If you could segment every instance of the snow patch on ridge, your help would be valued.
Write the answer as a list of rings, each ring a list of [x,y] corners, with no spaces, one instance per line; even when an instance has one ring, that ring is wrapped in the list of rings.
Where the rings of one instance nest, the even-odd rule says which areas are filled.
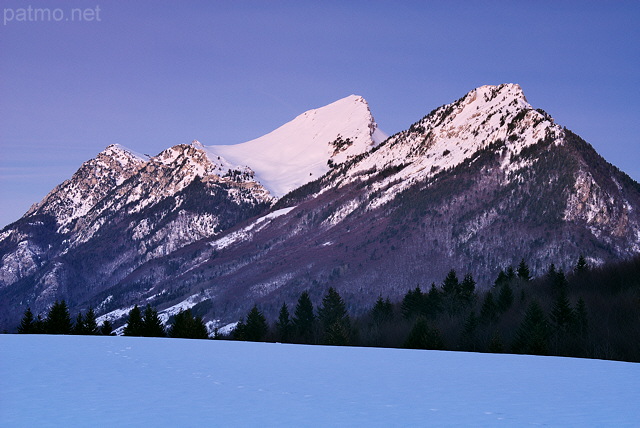
[[[236,242],[248,240],[252,238],[254,234],[263,228],[271,220],[281,216],[285,215],[296,207],[286,207],[288,208],[279,209],[257,219],[255,221],[241,229],[231,233],[221,238],[209,243],[210,246],[217,250],[225,248]]]

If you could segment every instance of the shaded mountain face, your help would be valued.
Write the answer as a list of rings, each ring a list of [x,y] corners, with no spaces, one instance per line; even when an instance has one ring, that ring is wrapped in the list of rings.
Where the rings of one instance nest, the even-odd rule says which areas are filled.
[[[116,322],[134,303],[157,305],[165,319],[180,308],[191,307],[213,325],[237,320],[256,302],[271,317],[284,301],[293,304],[302,291],[308,290],[317,303],[330,285],[342,293],[354,313],[363,310],[379,296],[399,297],[409,289],[441,282],[449,269],[472,273],[481,286],[490,283],[501,269],[525,259],[537,275],[551,263],[569,268],[582,253],[593,263],[627,258],[640,252],[640,186],[603,159],[580,137],[556,124],[548,114],[529,105],[517,84],[479,87],[458,100],[435,110],[405,130],[380,143],[378,129],[361,97],[340,99],[337,110],[304,115],[259,140],[270,149],[250,156],[258,144],[252,141],[236,149],[202,145],[176,146],[148,160],[120,148],[108,148],[118,156],[103,154],[85,164],[69,182],[65,182],[0,235],[1,271],[0,305],[7,315],[2,323],[15,322],[27,305],[40,312],[56,298],[66,298],[72,309],[94,307],[105,318]],[[295,159],[297,134],[304,143],[323,148],[279,177],[264,161],[277,152]],[[336,128],[320,140],[302,138],[324,128],[319,116]],[[356,125],[347,112],[361,112]],[[292,191],[282,196],[275,191],[293,187]],[[95,177],[98,188],[86,185]],[[337,120],[345,114],[347,125]]]

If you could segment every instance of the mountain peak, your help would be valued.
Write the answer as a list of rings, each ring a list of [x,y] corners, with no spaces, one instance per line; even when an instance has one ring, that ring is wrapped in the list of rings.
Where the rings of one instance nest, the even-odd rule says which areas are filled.
[[[256,179],[270,191],[272,195],[279,197],[298,187],[318,178],[329,171],[329,164],[342,162],[351,157],[365,152],[385,139],[387,135],[379,130],[366,101],[362,96],[350,95],[323,107],[306,111],[289,122],[261,137],[238,145],[218,145],[204,147],[211,159],[221,158],[234,165],[249,167],[255,173]]]

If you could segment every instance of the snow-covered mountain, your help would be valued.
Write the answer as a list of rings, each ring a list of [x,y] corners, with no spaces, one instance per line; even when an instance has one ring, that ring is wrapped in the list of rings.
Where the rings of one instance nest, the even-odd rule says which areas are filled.
[[[371,148],[385,137],[377,126],[363,97],[350,96],[322,108],[309,111],[263,137],[237,146],[205,146],[195,140],[190,144],[179,144],[151,157],[141,155],[119,145],[112,145],[87,162],[68,180],[57,186],[40,202],[36,204],[18,221],[6,227],[0,234],[0,289],[6,288],[8,292],[20,290],[30,295],[30,304],[39,310],[50,304],[54,296],[67,295],[82,286],[84,296],[90,296],[116,284],[142,264],[167,255],[193,242],[218,235],[237,223],[267,210],[276,197],[324,174],[331,163],[346,160]]]
[[[493,280],[499,269],[526,259],[534,273],[540,274],[551,263],[568,268],[583,253],[592,264],[626,258],[640,252],[640,185],[603,159],[577,135],[559,125],[544,111],[530,106],[518,84],[479,87],[452,103],[439,107],[406,129],[388,138],[379,131],[364,99],[352,95],[322,108],[309,111],[263,137],[235,146],[177,145],[149,159],[111,145],[0,234],[0,310],[9,329],[27,306],[39,313],[56,298],[65,298],[72,309],[93,306],[106,319],[118,320],[132,304],[154,304],[167,317],[180,308],[193,307],[212,325],[238,320],[255,301],[272,316],[284,300],[293,303],[304,289],[317,300],[333,285],[351,302],[354,312],[363,309],[380,295],[398,297],[411,288],[440,282],[449,269],[473,273],[481,286]]]
[[[201,146],[212,159],[224,159],[232,165],[246,166],[255,172],[255,178],[275,197],[279,197],[303,185],[320,177],[330,170],[329,165],[340,163],[367,151],[387,138],[386,134],[379,129],[371,114],[367,102],[360,96],[352,95],[321,108],[307,111],[281,127],[259,138],[237,145],[227,145]]]

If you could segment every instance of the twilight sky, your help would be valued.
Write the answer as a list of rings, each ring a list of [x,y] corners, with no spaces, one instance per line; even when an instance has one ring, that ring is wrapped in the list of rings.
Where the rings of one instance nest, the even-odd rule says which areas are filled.
[[[473,88],[486,84],[519,83],[533,107],[545,109],[560,123],[589,141],[607,160],[640,181],[640,1],[544,1],[422,2],[360,1],[61,1],[4,1],[0,37],[0,228],[17,219],[34,203],[108,145],[116,142],[139,152],[155,155],[167,147],[197,139],[206,145],[239,143],[261,136],[311,108],[320,107],[352,93],[364,96],[381,128],[389,134],[405,129],[437,106],[454,101]],[[20,15],[26,7],[50,9],[50,23],[32,13]],[[85,12],[86,20],[71,19],[73,7]]]

